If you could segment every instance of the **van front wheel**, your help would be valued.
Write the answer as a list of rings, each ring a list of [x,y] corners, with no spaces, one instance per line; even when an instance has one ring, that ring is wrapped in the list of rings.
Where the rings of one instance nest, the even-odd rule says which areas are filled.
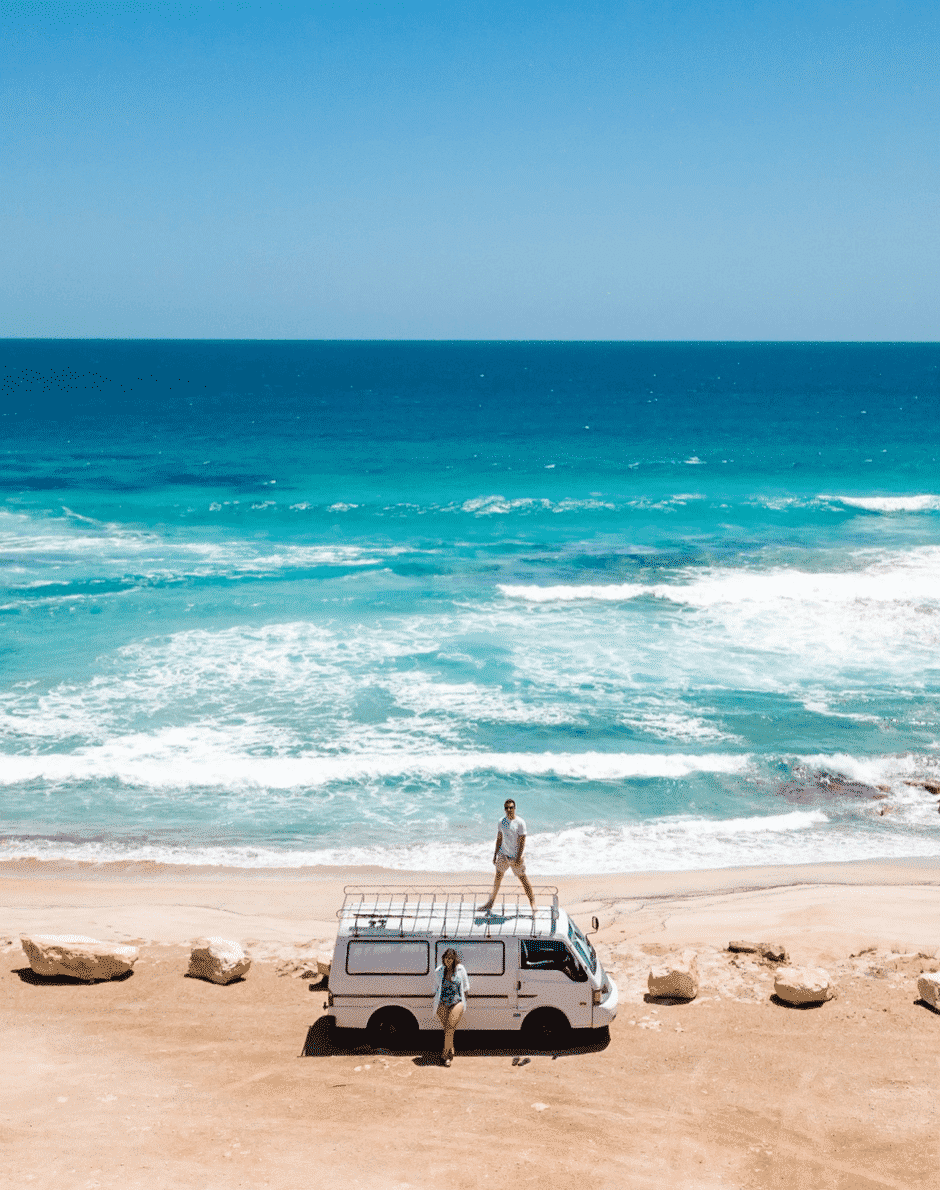
[[[563,1043],[569,1037],[571,1029],[569,1021],[560,1010],[549,1008],[540,1008],[530,1012],[523,1022],[521,1032],[529,1043],[538,1046],[550,1047]]]
[[[394,1047],[412,1044],[417,1036],[418,1028],[417,1021],[411,1013],[404,1009],[396,1007],[381,1008],[371,1016],[367,1026],[367,1035],[372,1046]]]

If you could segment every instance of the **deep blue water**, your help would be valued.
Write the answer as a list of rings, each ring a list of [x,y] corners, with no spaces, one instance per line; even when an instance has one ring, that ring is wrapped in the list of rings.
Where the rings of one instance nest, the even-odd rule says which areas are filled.
[[[940,853],[938,800],[911,780],[940,778],[940,346],[925,344],[732,344],[7,341],[0,341],[0,806],[4,854],[273,864],[368,862],[408,868],[486,869],[501,804],[511,792],[530,828],[529,865],[537,873],[715,866]]]

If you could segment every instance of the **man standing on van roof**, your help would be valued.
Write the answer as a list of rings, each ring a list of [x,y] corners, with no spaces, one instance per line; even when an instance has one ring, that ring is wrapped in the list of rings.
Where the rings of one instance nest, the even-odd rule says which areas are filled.
[[[505,817],[499,821],[493,860],[496,870],[493,888],[490,898],[481,908],[481,912],[486,913],[492,908],[505,872],[510,868],[519,879],[527,895],[533,914],[535,913],[535,904],[533,891],[526,875],[523,856],[526,839],[526,829],[525,822],[516,816],[515,802],[511,798],[504,803]]]

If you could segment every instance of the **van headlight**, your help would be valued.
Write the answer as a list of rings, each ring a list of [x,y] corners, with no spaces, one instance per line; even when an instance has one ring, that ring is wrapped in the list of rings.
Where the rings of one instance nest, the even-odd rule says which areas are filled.
[[[606,978],[601,988],[593,990],[593,1005],[600,1005],[604,999],[606,999],[610,992],[610,986]]]

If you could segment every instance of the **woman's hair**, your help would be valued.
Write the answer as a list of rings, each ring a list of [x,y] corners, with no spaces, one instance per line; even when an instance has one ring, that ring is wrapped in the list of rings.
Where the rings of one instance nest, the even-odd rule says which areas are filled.
[[[449,969],[449,960],[452,956],[453,962],[453,970],[455,970],[460,961],[460,957],[457,951],[453,948],[449,948],[442,954],[442,964],[447,972]]]

